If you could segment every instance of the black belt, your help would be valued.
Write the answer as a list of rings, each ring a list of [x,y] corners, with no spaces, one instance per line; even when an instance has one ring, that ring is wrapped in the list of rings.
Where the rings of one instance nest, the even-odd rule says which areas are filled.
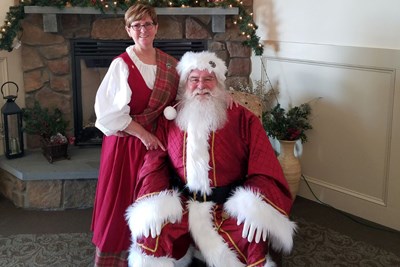
[[[191,191],[186,187],[182,190],[181,191],[184,196],[191,198],[196,201],[202,202],[211,201],[218,204],[222,204],[226,202],[227,198],[230,196],[232,191],[233,191],[234,187],[230,186],[224,186],[220,187],[216,187],[212,188],[212,190],[211,194],[207,195],[208,194],[202,194],[202,193],[198,191],[194,192]]]
[[[242,180],[225,186],[221,186],[212,188],[212,190],[211,194],[202,194],[201,192],[197,191],[190,191],[182,182],[179,178],[180,177],[174,177],[175,181],[174,185],[176,186],[183,195],[196,201],[202,202],[211,201],[217,204],[221,204],[225,203],[227,199],[231,194],[234,189],[243,184]]]

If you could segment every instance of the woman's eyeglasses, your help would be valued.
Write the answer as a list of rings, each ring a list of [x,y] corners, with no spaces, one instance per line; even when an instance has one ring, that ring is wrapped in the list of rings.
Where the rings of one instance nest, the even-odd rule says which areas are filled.
[[[151,22],[147,22],[143,24],[138,23],[136,24],[131,24],[130,26],[133,30],[138,32],[141,31],[142,28],[146,29],[144,30],[149,30],[154,29],[152,28],[156,25],[155,24]]]

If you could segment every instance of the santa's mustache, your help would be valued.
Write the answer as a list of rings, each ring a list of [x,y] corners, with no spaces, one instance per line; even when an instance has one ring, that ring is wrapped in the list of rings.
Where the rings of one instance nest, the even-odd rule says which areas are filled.
[[[213,90],[208,89],[204,89],[198,88],[194,90],[189,94],[187,94],[188,98],[189,99],[193,99],[197,96],[204,95],[208,95],[217,99],[222,99],[221,94],[217,88]]]
[[[211,90],[207,89],[202,89],[198,88],[194,90],[193,90],[191,95],[194,96],[200,95],[204,95],[209,94],[207,95],[215,96],[212,92]]]

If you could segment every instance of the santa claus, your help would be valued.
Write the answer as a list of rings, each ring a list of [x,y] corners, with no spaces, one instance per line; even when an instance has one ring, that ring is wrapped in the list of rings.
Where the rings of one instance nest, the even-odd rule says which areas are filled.
[[[132,245],[129,252],[129,266],[188,266],[194,253],[205,261],[208,266],[224,267],[249,266],[274,266],[269,256],[269,249],[290,252],[293,245],[293,237],[296,226],[288,217],[293,202],[281,168],[259,119],[252,112],[241,106],[228,108],[227,94],[224,83],[227,69],[225,63],[212,52],[187,52],[176,67],[180,75],[179,102],[177,106],[176,118],[168,111],[166,115],[170,120],[163,118],[159,121],[157,135],[166,148],[165,152],[161,148],[148,152],[138,178],[137,192],[138,198],[127,210],[126,216],[132,235]]]

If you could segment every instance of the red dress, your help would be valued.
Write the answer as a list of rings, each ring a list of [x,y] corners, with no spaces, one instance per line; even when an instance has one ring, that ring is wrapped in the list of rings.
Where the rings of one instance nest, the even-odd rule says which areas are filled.
[[[120,137],[112,135],[103,137],[98,181],[92,221],[93,243],[103,252],[118,253],[128,250],[130,243],[130,231],[124,217],[126,209],[136,198],[134,190],[138,171],[142,164],[144,156],[147,152],[146,148],[138,138],[132,136]],[[137,115],[146,116],[146,110],[153,113],[161,111],[156,111],[150,107],[154,101],[154,95],[157,88],[161,87],[166,92],[163,99],[159,99],[165,106],[175,99],[178,80],[175,67],[176,60],[161,51],[157,51],[157,75],[154,90],[148,88],[141,74],[127,53],[120,55],[129,68],[128,82],[132,92],[132,99],[135,99],[129,103],[131,116]],[[153,122],[144,127],[148,130],[153,127]],[[157,106],[163,108],[161,104]]]

